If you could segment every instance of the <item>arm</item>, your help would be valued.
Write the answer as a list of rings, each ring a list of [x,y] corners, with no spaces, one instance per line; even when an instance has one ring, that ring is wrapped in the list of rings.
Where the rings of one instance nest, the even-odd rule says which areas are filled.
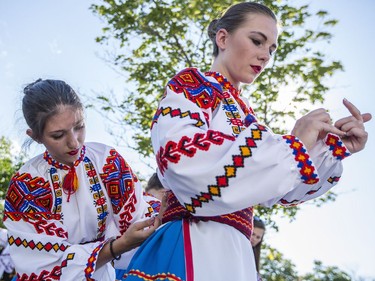
[[[339,182],[342,171],[342,166],[340,162],[345,158],[353,153],[359,152],[364,148],[367,141],[368,135],[364,127],[364,123],[371,120],[372,116],[368,113],[363,114],[350,102],[344,99],[343,103],[352,115],[339,120],[334,125],[336,129],[341,131],[336,131],[341,137],[331,134],[326,134],[327,126],[331,126],[331,121],[327,112],[324,109],[316,110],[302,118],[297,123],[294,129],[294,134],[301,134],[301,136],[306,142],[310,148],[309,152],[317,169],[321,179],[320,183],[311,189],[308,188],[295,190],[278,199],[274,199],[264,204],[271,205],[277,202],[283,205],[289,206],[313,199],[323,194]],[[322,120],[323,126],[320,122],[315,122],[315,126],[321,126],[320,134],[304,134],[311,125],[311,116],[319,116],[313,120]]]
[[[28,173],[18,173],[12,179],[6,196],[4,222],[8,230],[8,241],[10,245],[10,250],[11,256],[15,264],[16,270],[22,280],[37,279],[35,280],[59,279],[64,269],[69,268],[66,272],[70,277],[78,278],[76,280],[85,278],[85,269],[89,269],[93,264],[88,264],[89,257],[93,257],[95,262],[97,253],[102,248],[102,242],[99,241],[85,244],[74,244],[69,242],[68,238],[69,234],[62,221],[61,215],[56,213],[51,212],[53,205],[52,195],[49,183],[44,178],[32,175]]]
[[[139,246],[141,241],[148,237],[160,224],[159,220],[147,219],[157,214],[157,210],[154,210],[160,206],[152,197],[143,195],[143,189],[138,179],[124,158],[113,148],[108,148],[104,164],[102,169],[101,178],[109,197],[112,207],[114,219],[114,223],[117,231],[107,231],[106,236],[110,238],[114,236],[118,238],[112,243],[113,251],[119,256]],[[107,243],[99,255],[98,266],[113,259],[109,249],[109,243]],[[115,268],[125,268],[130,260],[132,254],[128,253],[127,255],[123,255],[121,259],[115,262]],[[142,229],[147,226],[147,230]]]
[[[282,136],[273,134],[269,129],[255,122],[248,127],[242,126],[238,136],[232,135],[232,127],[228,125],[228,120],[223,101],[214,109],[209,107],[217,100],[213,93],[210,97],[193,101],[197,96],[201,97],[213,89],[206,89],[202,86],[196,86],[192,91],[188,88],[168,87],[153,122],[152,131],[152,142],[157,159],[162,183],[173,191],[182,205],[195,215],[206,216],[226,214],[280,197],[293,190],[307,185],[313,188],[319,181],[319,175],[304,145],[293,136]],[[227,104],[237,104],[231,101]],[[242,114],[241,118],[246,117]]]
[[[153,218],[131,224],[124,234],[117,239],[111,240],[104,245],[99,254],[97,264],[97,268],[99,268],[105,264],[121,256],[122,254],[140,246],[144,240],[146,240],[156,229],[160,225],[160,221],[158,217],[153,217]],[[112,250],[109,248],[112,247]]]

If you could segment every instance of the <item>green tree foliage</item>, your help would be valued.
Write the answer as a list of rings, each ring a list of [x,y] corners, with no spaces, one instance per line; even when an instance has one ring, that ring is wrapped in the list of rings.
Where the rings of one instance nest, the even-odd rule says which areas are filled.
[[[122,123],[129,125],[134,132],[135,149],[146,157],[152,153],[148,131],[159,97],[163,94],[165,84],[175,73],[183,68],[192,66],[204,70],[208,70],[212,61],[212,45],[206,33],[209,22],[223,13],[223,7],[228,7],[233,1],[194,0],[190,1],[176,0],[162,1],[103,0],[102,4],[92,5],[91,9],[104,20],[107,26],[103,30],[103,36],[97,38],[97,42],[104,44],[118,43],[117,52],[109,59],[123,71],[127,85],[135,86],[133,90],[128,90],[123,99],[115,102],[104,95],[98,97],[104,111],[114,113],[121,118]],[[308,5],[297,7],[290,5],[288,0],[280,1],[265,0],[259,1],[267,5],[276,13],[282,24],[282,32],[279,38],[280,47],[276,53],[270,67],[265,70],[261,77],[257,79],[248,92],[251,103],[261,121],[280,133],[286,117],[294,118],[299,111],[305,111],[306,103],[323,102],[323,95],[329,88],[324,82],[337,71],[343,69],[341,62],[328,60],[322,49],[333,36],[329,31],[338,21],[331,18],[326,11],[319,11],[313,14],[308,11]],[[288,110],[284,108],[277,110],[277,102],[280,101],[279,90],[285,86],[293,94],[291,98],[292,107]],[[315,26],[314,30],[306,27]]]
[[[285,258],[282,253],[271,247],[270,245],[264,244],[262,248],[261,264],[261,268],[260,272],[263,280],[272,281],[348,281],[355,280],[347,273],[341,270],[335,266],[323,266],[322,261],[314,261],[314,266],[311,273],[300,276],[296,270],[295,266],[291,260]],[[362,280],[359,276],[359,279],[354,279],[357,280]]]
[[[263,280],[272,281],[294,281],[298,280],[298,274],[296,270],[295,265],[289,260],[285,258],[280,252],[270,246],[270,245],[264,244],[262,246],[260,272]]]
[[[102,0],[100,4],[91,5],[91,9],[104,20],[106,25],[103,29],[103,35],[97,38],[97,42],[105,45],[116,44],[116,52],[109,54],[108,60],[114,64],[124,75],[125,84],[128,88],[120,100],[100,94],[96,100],[101,112],[114,122],[121,125],[120,134],[121,143],[127,143],[146,157],[152,154],[149,133],[149,127],[159,99],[168,80],[180,70],[186,67],[196,67],[202,70],[208,70],[212,61],[212,45],[207,35],[207,28],[211,20],[220,16],[224,8],[234,3],[227,0],[193,0],[189,1],[179,0],[134,1],[130,0]],[[331,29],[338,21],[330,17],[326,11],[310,12],[308,4],[297,7],[292,5],[293,1],[285,0],[264,0],[256,2],[263,3],[271,8],[279,18],[282,26],[282,32],[279,37],[279,47],[268,67],[262,74],[243,94],[248,97],[253,108],[257,114],[258,119],[278,133],[284,133],[286,120],[294,120],[298,115],[307,111],[311,105],[323,101],[328,88],[327,81],[334,73],[343,69],[342,64],[338,61],[328,59],[324,52],[324,47],[332,37]],[[293,219],[299,207],[287,208],[276,208],[271,209],[258,208],[258,213],[269,221],[272,226],[276,227],[270,215],[280,212]],[[315,202],[321,204],[335,199],[335,193],[328,194]],[[283,89],[291,95],[284,93],[279,93]],[[129,135],[132,139],[129,143]]]
[[[2,136],[0,139],[0,200],[3,200],[9,185],[10,180],[12,176],[21,166],[23,162],[24,155],[20,155],[14,156],[12,152],[12,144],[10,140]],[[0,203],[0,214],[1,218],[0,223],[0,227],[3,227],[2,221],[2,217],[3,207]]]
[[[337,266],[323,266],[321,261],[315,261],[314,264],[313,273],[309,273],[305,275],[301,278],[301,280],[312,281],[349,281],[353,280],[350,275],[336,267]]]

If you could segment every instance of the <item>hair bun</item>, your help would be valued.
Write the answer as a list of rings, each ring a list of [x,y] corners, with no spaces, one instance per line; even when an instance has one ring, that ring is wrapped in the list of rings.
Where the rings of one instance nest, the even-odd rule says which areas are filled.
[[[210,39],[214,42],[215,42],[215,39],[218,26],[219,20],[220,19],[215,19],[211,21],[208,27],[208,35]]]
[[[34,85],[42,81],[44,81],[40,78],[36,80],[36,81],[29,84],[24,88],[24,94],[27,94],[31,89]]]

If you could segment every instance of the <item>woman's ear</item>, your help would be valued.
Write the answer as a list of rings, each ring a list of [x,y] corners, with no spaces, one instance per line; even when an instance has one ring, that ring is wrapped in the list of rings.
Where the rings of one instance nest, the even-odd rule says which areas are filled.
[[[222,28],[218,30],[216,34],[216,43],[219,49],[221,50],[225,50],[228,36],[230,34],[224,29]]]
[[[27,129],[26,132],[27,135],[31,138],[38,143],[42,143],[36,139],[35,138],[33,135],[33,133],[32,129]]]

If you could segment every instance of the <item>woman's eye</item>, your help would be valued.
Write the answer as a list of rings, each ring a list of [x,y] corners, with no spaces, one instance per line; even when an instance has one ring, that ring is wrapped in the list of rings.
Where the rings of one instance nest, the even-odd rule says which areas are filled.
[[[50,137],[54,138],[52,139],[58,140],[56,139],[61,139],[63,135],[54,135]]]
[[[80,125],[76,127],[75,126],[75,130],[81,130],[85,128],[85,124],[81,124],[83,125]]]
[[[259,40],[255,39],[251,39],[254,44],[254,45],[258,46],[262,44],[261,43]]]

